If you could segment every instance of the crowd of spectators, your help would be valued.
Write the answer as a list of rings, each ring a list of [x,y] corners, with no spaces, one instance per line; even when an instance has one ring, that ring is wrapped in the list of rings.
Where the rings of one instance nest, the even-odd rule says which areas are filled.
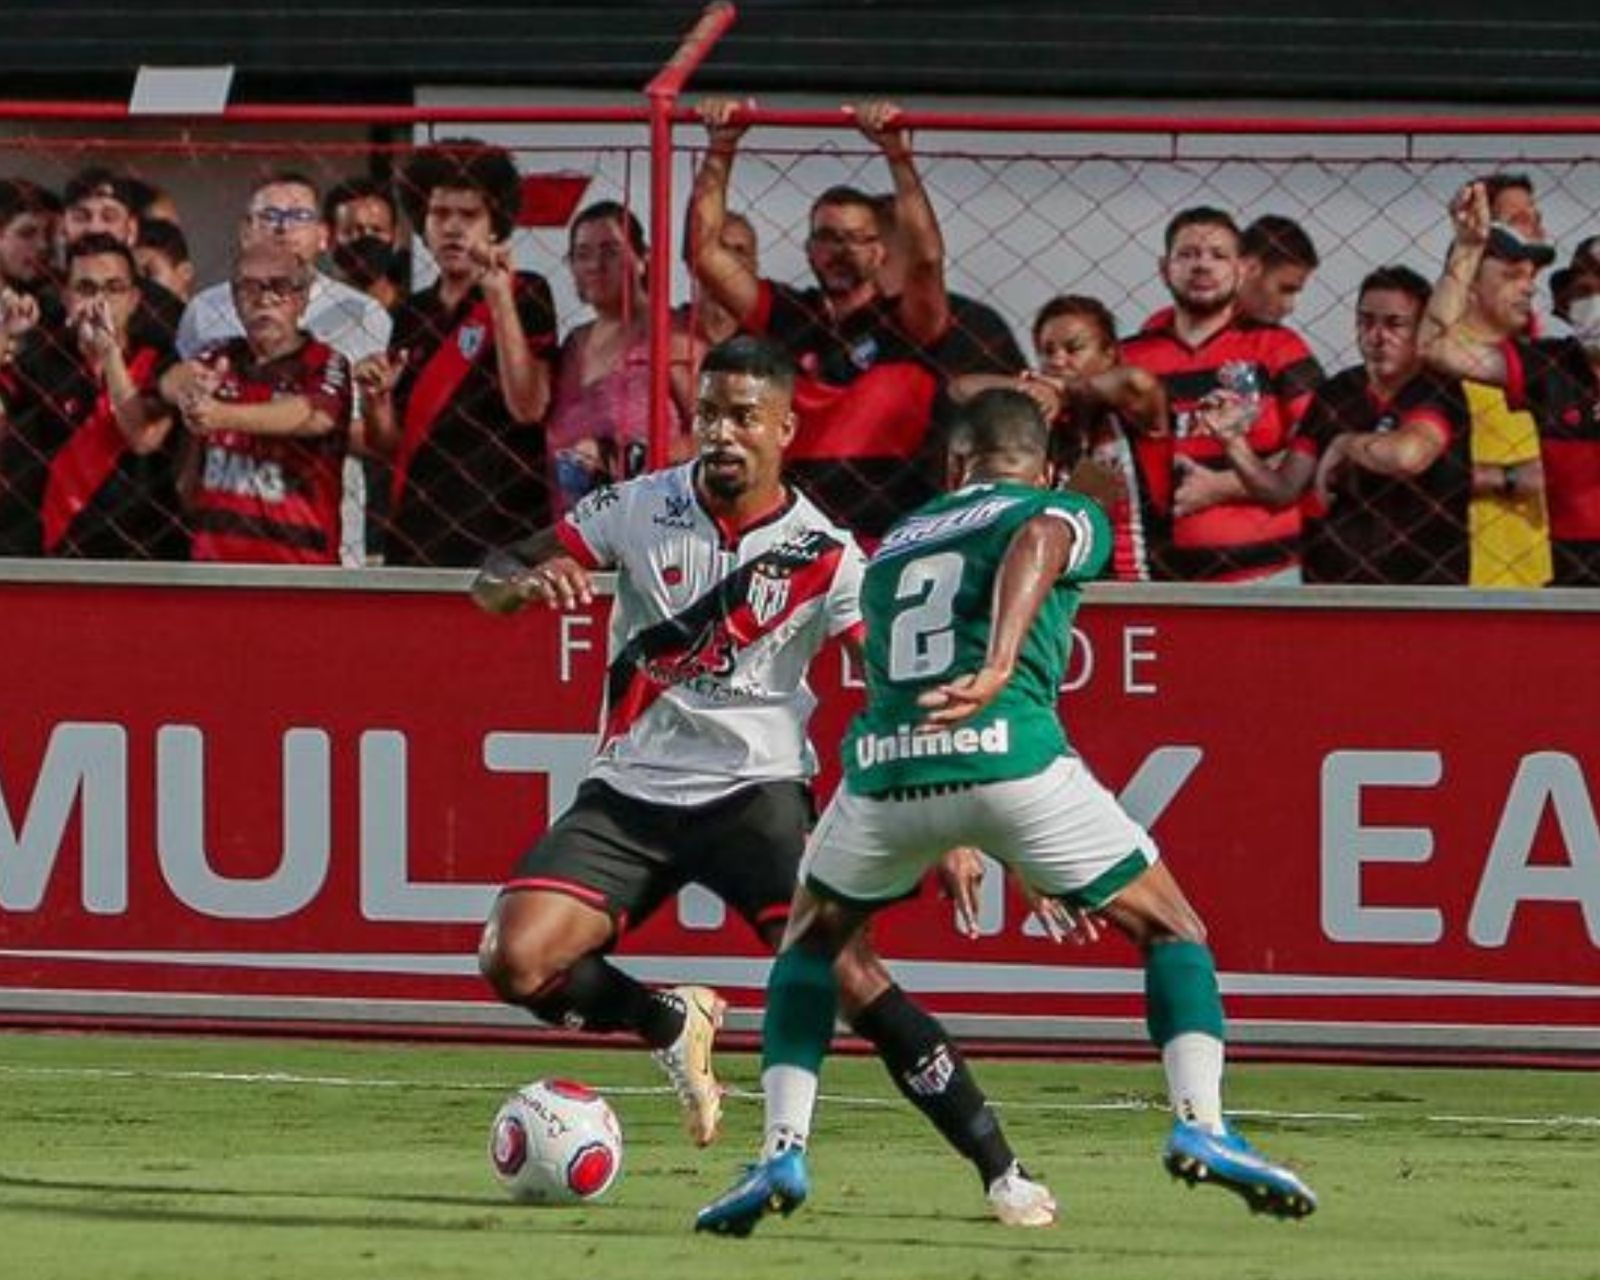
[[[1037,311],[1026,356],[1001,314],[948,288],[940,219],[894,105],[865,102],[852,116],[885,165],[883,190],[839,185],[817,193],[808,213],[805,283],[765,277],[753,221],[727,207],[731,176],[750,118],[742,103],[712,99],[699,108],[706,133],[683,241],[695,295],[672,313],[668,460],[689,456],[696,364],[710,346],[742,330],[776,339],[801,369],[791,478],[868,544],[941,485],[943,432],[955,404],[991,386],[1015,386],[1033,396],[1052,425],[1058,475],[1105,497],[1117,535],[1110,575],[1124,581],[1520,586],[1600,584],[1600,239],[1584,240],[1548,283],[1570,338],[1544,338],[1533,304],[1538,273],[1556,262],[1529,179],[1497,172],[1467,185],[1440,219],[1455,237],[1441,280],[1429,262],[1389,263],[1369,273],[1348,301],[1360,363],[1327,376],[1292,323],[1296,304],[1321,261],[1305,228],[1272,211],[1247,220],[1206,204],[1173,211],[1154,259],[1171,305],[1119,322],[1102,298],[1062,291]],[[0,555],[462,567],[558,516],[591,489],[639,473],[650,463],[650,332],[644,228],[632,209],[603,199],[570,218],[564,266],[587,315],[560,332],[548,278],[512,261],[522,176],[508,151],[468,138],[421,147],[383,177],[351,176],[325,191],[303,171],[264,171],[240,211],[230,277],[197,282],[181,211],[171,195],[109,168],[84,169],[55,192],[20,177],[0,183]],[[428,287],[413,288],[413,244],[435,269]]]

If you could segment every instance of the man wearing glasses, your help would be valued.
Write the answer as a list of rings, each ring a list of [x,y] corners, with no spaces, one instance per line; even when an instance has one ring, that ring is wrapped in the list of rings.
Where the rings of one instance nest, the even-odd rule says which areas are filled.
[[[873,541],[897,518],[938,491],[937,467],[920,467],[938,381],[926,355],[950,327],[943,244],[934,211],[918,176],[897,106],[878,101],[850,109],[861,132],[883,152],[893,178],[895,219],[904,260],[900,291],[892,297],[884,295],[879,280],[886,254],[874,197],[849,185],[830,187],[811,205],[806,253],[817,286],[806,291],[765,279],[721,243],[733,158],[749,123],[745,103],[709,99],[699,107],[709,139],[692,198],[690,241],[695,275],[706,293],[736,318],[743,331],[769,337],[788,350],[802,371],[794,402],[801,426],[786,456],[786,466],[828,516]]]
[[[362,293],[314,269],[318,258],[328,249],[328,230],[321,214],[319,191],[310,178],[294,173],[277,173],[263,180],[253,189],[238,233],[241,250],[257,244],[277,244],[289,250],[310,272],[311,285],[303,322],[308,333],[333,348],[351,362],[387,349],[392,321],[379,304]],[[178,353],[184,360],[219,342],[240,336],[245,331],[228,281],[201,291],[186,308],[177,337]]]
[[[188,542],[180,522],[172,450],[164,446],[171,412],[156,396],[157,380],[173,360],[169,347],[129,324],[140,306],[141,289],[130,248],[105,232],[87,232],[69,244],[64,316],[18,359],[15,379],[5,398],[10,424],[0,439],[0,554],[115,559],[182,559]]]
[[[141,224],[136,180],[124,173],[96,166],[77,171],[66,183],[62,192],[62,212],[58,224],[58,234],[64,259],[76,241],[88,235],[106,235],[132,248],[136,243]],[[147,281],[141,287],[138,305],[129,323],[130,330],[141,339],[163,347],[170,346],[184,310],[184,301],[162,285]],[[48,297],[42,298],[41,304],[46,320],[59,320],[60,312]]]
[[[260,244],[278,245],[290,251],[310,272],[310,288],[302,322],[305,331],[340,354],[350,365],[387,349],[392,331],[392,320],[376,300],[316,269],[317,260],[329,247],[329,230],[322,216],[319,189],[305,174],[284,171],[269,175],[252,189],[238,234],[241,250]],[[177,334],[177,353],[186,360],[216,344],[242,335],[244,329],[230,283],[223,282],[201,291],[185,309]],[[365,482],[360,465],[354,458],[345,469],[341,543],[347,565],[365,562]],[[352,442],[357,452],[365,451],[359,436]]]
[[[241,250],[229,287],[244,332],[172,367],[161,381],[161,395],[177,410],[192,439],[186,478],[193,532],[192,559],[241,563],[338,564],[339,556],[341,472],[349,442],[352,385],[345,357],[302,329],[312,288],[312,269],[287,245],[256,241]]]

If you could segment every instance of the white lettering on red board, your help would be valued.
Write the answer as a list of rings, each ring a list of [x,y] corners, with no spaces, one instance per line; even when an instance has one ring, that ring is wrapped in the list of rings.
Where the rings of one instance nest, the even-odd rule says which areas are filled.
[[[1519,905],[1529,902],[1571,903],[1580,909],[1591,943],[1600,947],[1600,832],[1590,791],[1579,761],[1562,752],[1535,752],[1523,757],[1513,778],[1484,864],[1466,926],[1467,939],[1480,948],[1505,946]],[[1363,897],[1363,870],[1370,864],[1429,862],[1434,852],[1433,832],[1428,827],[1382,827],[1365,824],[1361,811],[1366,792],[1384,788],[1433,788],[1444,775],[1443,755],[1433,751],[1345,751],[1331,752],[1323,762],[1321,817],[1321,924],[1327,937],[1337,942],[1431,944],[1444,936],[1443,912],[1427,904],[1376,906]],[[1540,823],[1547,810],[1556,818],[1566,859],[1561,865],[1535,864],[1533,856]]]

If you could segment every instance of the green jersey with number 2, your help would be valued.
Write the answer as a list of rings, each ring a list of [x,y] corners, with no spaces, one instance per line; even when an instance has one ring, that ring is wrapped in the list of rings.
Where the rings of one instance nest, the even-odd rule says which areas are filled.
[[[1111,549],[1110,524],[1097,504],[1081,495],[1004,482],[973,484],[931,502],[893,527],[868,565],[860,592],[866,632],[867,706],[852,723],[843,750],[846,784],[857,794],[874,795],[897,789],[1031,777],[1069,750],[1057,711],[1058,691],[1066,673],[1072,626],[1084,583],[1099,575]],[[1014,534],[1038,514],[1062,519],[1075,533],[1068,564],[1045,599],[1023,645],[1015,672],[1001,693],[983,711],[954,727],[922,729],[927,713],[916,700],[925,691],[981,669],[988,649],[995,580]]]

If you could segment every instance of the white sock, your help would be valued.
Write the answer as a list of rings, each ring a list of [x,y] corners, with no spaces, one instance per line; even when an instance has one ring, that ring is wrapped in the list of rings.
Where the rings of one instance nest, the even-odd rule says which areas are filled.
[[[805,1148],[819,1085],[818,1076],[800,1067],[779,1064],[765,1069],[761,1078],[765,1101],[766,1133],[761,1159],[769,1159],[793,1147]]]
[[[1203,1032],[1186,1032],[1175,1037],[1162,1047],[1162,1060],[1174,1115],[1181,1121],[1195,1124],[1214,1133],[1223,1131],[1221,1092],[1224,1058],[1224,1042]]]

